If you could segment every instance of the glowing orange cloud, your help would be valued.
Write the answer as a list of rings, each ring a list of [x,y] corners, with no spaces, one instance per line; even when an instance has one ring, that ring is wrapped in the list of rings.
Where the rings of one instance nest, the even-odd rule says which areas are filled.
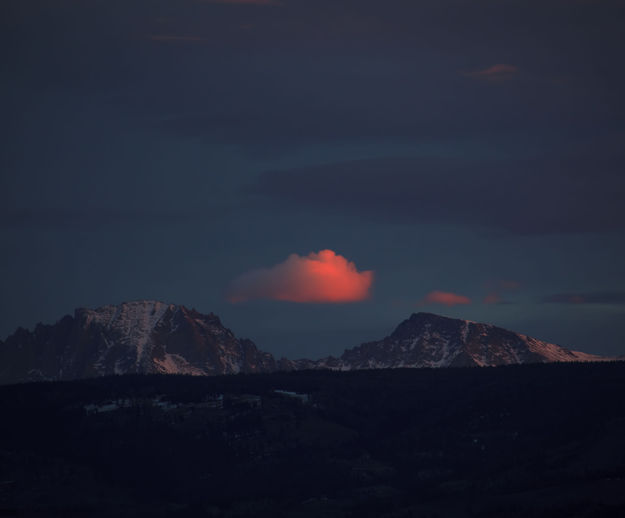
[[[428,304],[441,304],[449,307],[457,305],[465,305],[471,303],[471,299],[465,296],[457,294],[435,290],[427,294],[425,298],[423,299],[423,303]]]
[[[306,256],[292,254],[283,262],[272,267],[250,271],[240,276],[232,282],[227,299],[233,303],[241,302],[253,299],[267,299],[305,303],[337,303],[361,301],[369,298],[374,275],[372,271],[358,271],[354,263],[330,250],[323,250],[317,253],[311,253]]]

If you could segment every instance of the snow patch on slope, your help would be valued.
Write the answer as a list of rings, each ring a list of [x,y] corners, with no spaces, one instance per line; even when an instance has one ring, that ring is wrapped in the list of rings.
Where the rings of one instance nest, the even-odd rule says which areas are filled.
[[[148,366],[152,360],[151,356],[152,352],[150,339],[153,331],[168,309],[174,309],[175,306],[156,301],[149,301],[142,300],[119,304],[105,306],[92,310],[86,310],[87,324],[98,323],[107,331],[113,331],[120,336],[120,343],[136,351],[135,367],[139,370]],[[115,364],[115,373],[125,373],[125,368],[121,365]],[[95,365],[103,364],[106,350]]]
[[[179,355],[166,353],[162,359],[156,358],[153,359],[157,372],[165,374],[185,374],[201,376],[207,374],[206,372],[190,364],[186,359]]]
[[[572,351],[554,344],[544,342],[525,335],[519,335],[527,341],[528,348],[533,352],[542,356],[548,361],[553,362],[563,362],[578,361],[582,362],[597,361],[609,361],[613,359],[577,351]]]

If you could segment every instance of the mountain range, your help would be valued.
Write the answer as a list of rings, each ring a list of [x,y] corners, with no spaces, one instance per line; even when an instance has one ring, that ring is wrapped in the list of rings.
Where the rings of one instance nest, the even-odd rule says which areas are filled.
[[[331,357],[319,359],[277,360],[269,353],[261,351],[251,340],[237,338],[213,313],[205,314],[185,307],[156,301],[143,300],[91,309],[79,308],[52,325],[38,324],[33,331],[20,328],[0,344],[0,383],[53,380],[66,380],[118,374],[147,373],[214,375],[312,369],[352,370],[363,369],[480,366],[491,366],[526,363],[603,361],[613,359],[571,350],[491,325],[450,318],[428,313],[415,313],[398,325],[391,335],[347,350],[339,358]]]

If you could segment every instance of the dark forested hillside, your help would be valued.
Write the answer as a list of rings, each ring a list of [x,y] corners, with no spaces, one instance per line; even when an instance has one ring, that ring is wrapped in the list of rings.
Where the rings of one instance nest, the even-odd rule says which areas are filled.
[[[624,516],[625,507],[625,362],[608,363],[527,365],[477,369],[409,369],[348,372],[315,371],[211,377],[132,375],[66,382],[24,384],[0,387],[0,516],[46,516],[367,517]]]

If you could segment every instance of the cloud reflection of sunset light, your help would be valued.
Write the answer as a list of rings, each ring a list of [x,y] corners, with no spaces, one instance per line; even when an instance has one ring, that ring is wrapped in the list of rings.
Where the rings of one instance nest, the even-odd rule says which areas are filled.
[[[423,299],[423,303],[428,304],[439,304],[444,305],[450,307],[457,305],[466,305],[471,303],[471,299],[465,296],[453,293],[435,290],[427,294],[425,298]]]
[[[270,268],[257,269],[243,274],[232,282],[227,299],[233,303],[242,302],[253,299],[267,299],[305,303],[339,303],[360,301],[369,298],[373,277],[373,271],[358,271],[354,263],[330,250],[323,250],[317,253],[311,253],[306,256],[291,254],[285,261]]]

